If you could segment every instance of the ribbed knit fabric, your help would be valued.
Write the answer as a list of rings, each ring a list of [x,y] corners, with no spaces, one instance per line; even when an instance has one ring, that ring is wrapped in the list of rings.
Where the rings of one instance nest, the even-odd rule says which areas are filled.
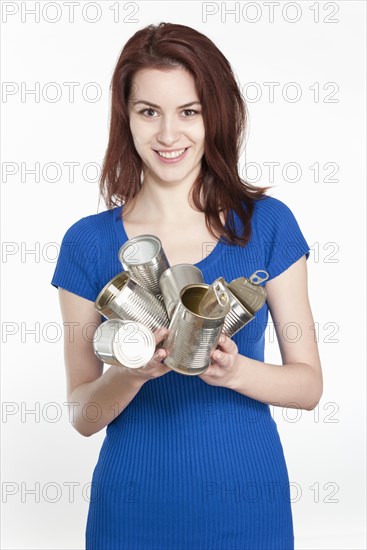
[[[294,550],[294,537],[288,474],[284,455],[276,424],[271,415],[269,405],[223,387],[210,386],[196,376],[187,376],[172,372],[145,383],[123,412],[107,426],[106,434],[93,475],[86,534],[86,550]],[[256,270],[265,269],[273,279],[305,254],[309,257],[309,247],[291,210],[280,200],[270,197],[256,203],[252,221],[252,238],[246,247],[228,245],[221,239],[209,254],[196,265],[202,272],[206,283],[210,284],[220,275],[228,282],[240,276],[248,277]],[[63,239],[57,265],[51,283],[93,301],[106,283],[122,270],[117,251],[128,239],[121,218],[122,206],[80,219],[69,228]],[[253,320],[233,337],[240,354],[264,362],[265,331],[268,320],[267,302]],[[235,225],[239,228],[240,219],[235,215]]]

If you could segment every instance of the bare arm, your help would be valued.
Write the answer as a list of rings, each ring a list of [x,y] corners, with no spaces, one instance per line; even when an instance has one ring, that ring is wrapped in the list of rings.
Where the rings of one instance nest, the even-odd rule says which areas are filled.
[[[323,389],[323,380],[320,359],[312,328],[314,323],[308,296],[306,259],[304,255],[285,271],[266,284],[268,306],[274,323],[283,363],[281,366],[254,360],[239,354],[235,342],[227,337],[218,350],[213,353],[212,357],[215,361],[202,378],[210,384],[223,385],[257,400],[278,406],[311,410],[316,406],[320,399]],[[218,359],[218,352],[222,352]]]
[[[171,370],[160,362],[167,355],[163,349],[159,350],[160,357],[152,360],[149,364],[140,369],[132,369],[116,366],[110,366],[103,374],[103,364],[94,353],[92,342],[94,332],[101,323],[102,319],[99,313],[95,310],[93,302],[59,287],[59,298],[64,327],[64,355],[67,384],[67,401],[72,404],[72,424],[79,433],[85,436],[89,436],[101,430],[122,412],[139,391],[145,382],[152,378],[164,375]],[[155,331],[156,345],[166,337],[168,332],[165,328],[162,333]]]

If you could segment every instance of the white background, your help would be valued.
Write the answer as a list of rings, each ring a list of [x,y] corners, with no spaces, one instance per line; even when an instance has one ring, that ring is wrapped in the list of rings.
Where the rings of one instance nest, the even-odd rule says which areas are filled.
[[[64,2],[39,2],[40,21],[25,10],[35,8],[35,2],[2,2],[2,78],[3,82],[2,199],[2,334],[3,350],[2,385],[2,549],[82,549],[88,504],[88,488],[105,430],[89,438],[82,438],[68,423],[61,328],[62,322],[56,289],[50,285],[59,245],[67,227],[82,217],[106,209],[98,199],[96,171],[88,163],[101,165],[108,137],[110,79],[119,54],[126,40],[142,26],[163,21],[190,25],[213,40],[230,62],[248,100],[250,123],[246,149],[240,164],[256,163],[260,169],[258,185],[275,185],[270,193],[290,206],[312,251],[308,264],[310,299],[316,326],[324,377],[324,394],[315,411],[272,408],[281,436],[291,479],[296,549],[366,549],[364,533],[365,499],[365,214],[365,27],[366,5],[363,1],[281,3],[275,9],[272,23],[266,2],[249,3],[237,2],[237,14],[225,13],[235,2],[119,2],[120,13],[114,22],[113,2],[75,3],[74,23]],[[266,342],[266,362],[280,363],[280,355],[269,324]],[[297,181],[295,169],[282,170],[288,162],[297,164],[301,173]],[[64,82],[76,82],[74,102]],[[72,181],[66,163],[79,162]],[[20,93],[39,85],[40,97]],[[295,89],[287,85],[296,82],[302,97],[293,103]],[[87,83],[98,83],[102,97],[94,102],[95,89]],[[33,167],[39,162],[40,178],[24,171]],[[277,162],[273,179],[264,163]],[[269,96],[270,82],[276,83],[273,102]],[[47,167],[47,163],[58,163],[61,173]],[[310,166],[319,165],[319,179]],[[62,95],[53,102],[57,88]],[[256,177],[253,167],[247,176]]]

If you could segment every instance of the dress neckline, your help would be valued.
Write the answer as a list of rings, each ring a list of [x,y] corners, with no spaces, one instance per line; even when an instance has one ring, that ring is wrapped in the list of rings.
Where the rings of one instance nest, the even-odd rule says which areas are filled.
[[[130,240],[126,232],[124,224],[122,214],[123,204],[114,208],[113,211],[114,225],[121,247],[126,241]],[[210,265],[215,262],[222,252],[225,245],[223,237],[221,236],[210,253],[200,261],[194,264],[189,264],[199,268],[205,265],[206,266]],[[228,216],[224,227],[228,228]]]

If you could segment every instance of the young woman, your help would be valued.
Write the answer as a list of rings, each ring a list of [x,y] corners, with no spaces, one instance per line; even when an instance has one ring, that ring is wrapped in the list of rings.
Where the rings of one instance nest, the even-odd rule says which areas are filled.
[[[101,192],[109,209],[83,218],[72,225],[65,234],[52,284],[58,287],[63,321],[75,327],[72,340],[65,333],[65,357],[68,400],[76,403],[73,425],[82,435],[89,436],[108,426],[93,478],[86,533],[87,550],[240,550],[294,549],[294,538],[288,474],[281,441],[269,405],[313,410],[322,395],[322,371],[312,328],[313,320],[308,297],[306,260],[310,251],[292,211],[283,202],[265,194],[268,188],[254,188],[239,178],[237,168],[246,120],[246,109],[228,61],[208,37],[187,26],[165,23],[147,26],[134,34],[124,46],[113,75],[110,135],[101,178]],[[262,268],[270,274],[266,282],[267,302],[254,319],[232,338],[224,337],[213,353],[208,371],[198,376],[183,376],[164,365],[165,351],[161,348],[146,366],[138,370],[112,366],[106,370],[94,353],[85,327],[98,326],[103,319],[94,307],[95,298],[106,283],[123,269],[118,259],[118,250],[128,239],[145,233],[158,236],[171,266],[185,262],[199,267],[208,285],[221,275],[228,282]],[[264,363],[264,337],[269,309],[276,330],[283,365]],[[167,336],[167,328],[154,332],[157,345]]]

